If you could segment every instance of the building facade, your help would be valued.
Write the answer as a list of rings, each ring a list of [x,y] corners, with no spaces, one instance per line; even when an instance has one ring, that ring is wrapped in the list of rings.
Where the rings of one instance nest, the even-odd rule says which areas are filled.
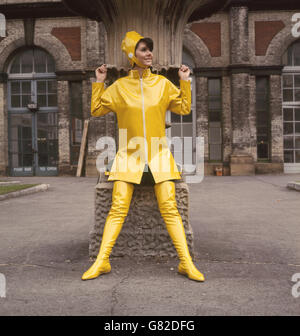
[[[221,168],[224,175],[242,175],[266,173],[300,172],[300,6],[294,1],[274,1],[268,5],[257,5],[258,1],[235,1],[210,17],[186,24],[183,40],[183,62],[192,68],[192,113],[185,117],[167,113],[167,121],[172,125],[167,131],[167,136],[191,137],[194,141],[197,136],[204,138],[205,175],[213,175],[217,168]],[[0,11],[5,17],[5,34],[0,35],[0,174],[9,176],[60,175],[75,175],[77,167],[84,120],[90,117],[91,84],[94,79],[94,69],[103,63],[109,63],[106,54],[106,32],[102,23],[75,14],[66,8],[61,1],[10,0],[0,5]],[[112,112],[93,123],[99,136],[106,135],[116,136],[117,124]],[[96,144],[90,138],[85,159],[85,175],[90,176],[96,173],[89,153]]]

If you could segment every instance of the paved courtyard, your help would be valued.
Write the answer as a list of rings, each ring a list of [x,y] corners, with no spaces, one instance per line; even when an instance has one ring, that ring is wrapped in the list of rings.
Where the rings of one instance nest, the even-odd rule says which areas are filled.
[[[50,190],[0,202],[0,272],[6,276],[6,298],[0,298],[0,315],[300,315],[300,298],[294,298],[291,291],[294,284],[291,280],[293,274],[300,273],[300,192],[285,188],[288,181],[300,180],[299,175],[263,175],[240,177],[205,177],[202,184],[190,184],[190,220],[194,233],[195,263],[206,276],[206,282],[200,283],[192,281],[177,273],[176,268],[178,263],[176,259],[164,261],[129,259],[111,259],[112,272],[91,281],[81,282],[81,276],[90,264],[88,257],[88,235],[93,223],[94,189],[96,178],[46,177],[8,178],[29,183],[50,183]]]

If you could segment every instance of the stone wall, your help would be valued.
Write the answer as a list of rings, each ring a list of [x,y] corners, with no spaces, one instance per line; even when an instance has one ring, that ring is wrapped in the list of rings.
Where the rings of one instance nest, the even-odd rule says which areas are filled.
[[[184,32],[183,45],[194,60],[197,92],[196,121],[197,136],[205,136],[205,175],[214,173],[214,164],[209,163],[208,129],[207,79],[213,77],[222,78],[222,92],[223,96],[222,111],[223,160],[220,164],[225,175],[230,174],[230,164],[235,160],[233,156],[238,155],[237,161],[241,162],[241,155],[246,158],[247,164],[252,162],[252,173],[256,168],[256,172],[283,172],[282,100],[281,93],[281,79],[282,57],[288,46],[297,39],[291,35],[291,29],[294,23],[290,20],[296,11],[282,11],[249,11],[245,6],[236,6],[225,12],[219,12],[205,19],[187,24]],[[104,63],[109,63],[107,57],[107,37],[103,24],[83,17],[58,17],[34,19],[33,44],[47,51],[55,59],[58,84],[59,117],[59,151],[60,173],[73,174],[70,164],[69,132],[70,116],[68,80],[80,80],[83,84],[83,114],[85,118],[90,118],[91,85],[96,67]],[[0,174],[7,172],[8,164],[7,97],[6,71],[11,59],[20,48],[26,46],[30,32],[22,19],[7,20],[7,36],[0,41]],[[257,75],[269,76],[270,82],[271,148],[270,162],[264,164],[257,162],[256,141],[255,79]],[[93,120],[90,127],[86,169],[87,176],[96,176],[95,161],[95,145],[98,138],[105,135],[116,136],[116,117],[111,113],[104,117]],[[6,4],[42,2],[37,0],[6,0]],[[52,0],[52,2],[62,2],[59,0]],[[243,167],[239,170],[243,175]]]
[[[60,18],[45,18],[35,19],[33,23],[33,43],[35,47],[39,47],[43,49],[53,57],[55,62],[58,84],[58,96],[59,160],[59,175],[74,174],[74,170],[70,164],[70,108],[69,81],[74,80],[81,80],[83,84],[83,115],[86,119],[90,117],[90,97],[91,93],[90,72],[104,62],[104,52],[105,34],[102,24],[95,21],[80,17],[64,17]],[[8,67],[14,55],[22,48],[26,47],[26,37],[29,33],[23,20],[7,20],[7,36],[0,41],[0,80],[1,84],[0,93],[0,174],[4,175],[8,174],[8,144],[7,105],[7,90],[6,75]],[[8,3],[17,3],[15,0]]]
[[[208,146],[207,142],[208,122],[206,96],[207,98],[207,78],[212,77],[222,78],[223,109],[222,113],[223,137],[223,173],[226,175],[231,173],[227,167],[231,162],[240,163],[239,174],[268,173],[278,173],[283,172],[282,100],[281,83],[282,56],[286,50],[297,38],[292,36],[291,29],[294,24],[291,19],[294,14],[300,11],[278,11],[272,10],[250,11],[244,6],[233,6],[229,11],[215,14],[206,19],[188,24],[185,31],[184,46],[193,57],[196,65],[197,87],[197,135],[205,136],[205,175],[213,174],[215,163],[210,164],[208,160]],[[257,162],[256,135],[256,76],[268,76],[270,82],[271,148],[271,156],[268,163]],[[243,169],[242,157],[244,158],[245,169]]]

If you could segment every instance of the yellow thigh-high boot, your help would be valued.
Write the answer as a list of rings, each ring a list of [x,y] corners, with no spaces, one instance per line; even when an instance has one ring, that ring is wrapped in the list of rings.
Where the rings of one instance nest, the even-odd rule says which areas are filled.
[[[161,214],[164,220],[169,234],[177,251],[180,262],[178,268],[179,273],[186,275],[192,280],[201,281],[205,281],[203,274],[199,272],[193,263],[192,259],[189,252],[185,233],[184,228],[181,217],[177,208],[175,196],[175,183],[172,181],[165,181],[160,183],[154,185],[154,187],[156,196]]]
[[[96,260],[92,266],[82,275],[82,280],[86,280],[95,278],[104,273],[109,273],[111,270],[111,266],[109,261],[109,257],[113,247],[119,234],[121,230],[129,209],[134,187],[132,183],[121,181],[115,181],[114,183],[112,195],[112,203],[111,208],[107,217],[104,228],[100,250]]]

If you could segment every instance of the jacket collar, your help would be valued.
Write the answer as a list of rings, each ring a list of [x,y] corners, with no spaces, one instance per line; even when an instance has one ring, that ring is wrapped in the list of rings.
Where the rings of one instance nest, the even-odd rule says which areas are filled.
[[[140,76],[138,70],[133,70],[131,69],[128,74],[130,78],[135,78],[140,79]],[[143,70],[142,78],[144,78],[149,77],[152,73],[150,69],[151,68],[147,68]]]

